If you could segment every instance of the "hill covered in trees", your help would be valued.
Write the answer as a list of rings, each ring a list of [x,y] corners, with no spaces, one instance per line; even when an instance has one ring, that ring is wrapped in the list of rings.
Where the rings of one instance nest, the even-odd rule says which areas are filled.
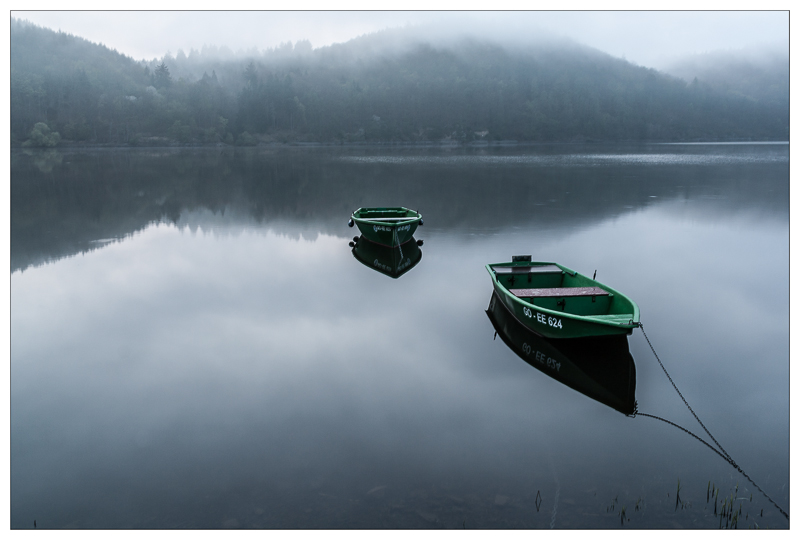
[[[785,107],[788,115],[789,91],[789,51],[767,46],[747,50],[729,51],[718,51],[689,56],[673,63],[663,70],[690,82],[697,78],[717,92],[749,99],[778,108]]]
[[[12,19],[11,30],[11,143],[44,146],[69,143],[131,145],[222,144],[254,145],[260,142],[308,142],[331,143],[374,142],[401,143],[499,141],[679,141],[788,140],[788,87],[784,98],[779,89],[763,99],[698,77],[689,82],[568,41],[544,40],[524,46],[509,46],[474,38],[428,39],[410,29],[388,30],[315,50],[307,40],[269,50],[235,54],[224,48],[208,47],[147,62],[134,60],[104,46]]]

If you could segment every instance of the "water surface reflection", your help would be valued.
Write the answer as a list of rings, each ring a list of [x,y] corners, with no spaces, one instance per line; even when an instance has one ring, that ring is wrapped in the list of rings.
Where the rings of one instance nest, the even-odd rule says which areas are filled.
[[[592,399],[610,407],[626,415],[634,414],[636,402],[635,398],[636,376],[635,365],[628,346],[628,338],[624,335],[554,340],[549,340],[534,333],[515,319],[493,292],[487,313],[498,335],[520,358],[546,375]]]
[[[384,148],[227,150],[188,150],[70,151],[48,159],[49,167],[41,168],[42,153],[11,153],[11,271],[99,248],[110,239],[123,239],[157,222],[211,227],[234,223],[244,226],[266,226],[291,234],[341,234],[341,224],[355,205],[373,206],[396,200],[427,214],[427,230],[493,233],[522,226],[548,233],[578,230],[655,205],[678,204],[680,211],[704,220],[719,220],[740,212],[757,212],[760,219],[788,219],[788,149],[785,145],[725,146],[653,146],[617,147],[564,145],[526,148],[399,149],[388,151]]]
[[[419,247],[423,245],[423,240],[417,240],[412,237],[409,241],[402,245],[394,247],[389,247],[369,241],[362,236],[354,238],[350,245],[354,257],[364,265],[376,271],[396,279],[414,268],[422,260],[422,251]]]
[[[441,150],[368,148],[208,151],[100,151],[65,153],[44,167],[25,154],[11,156],[10,375],[11,526],[114,528],[619,528],[619,506],[646,505],[623,525],[645,528],[718,528],[719,521],[706,501],[707,482],[749,498],[748,488],[719,457],[678,431],[643,418],[631,419],[532,368],[498,339],[484,312],[491,285],[483,265],[518,252],[598,272],[598,279],[629,294],[639,306],[650,337],[687,399],[725,448],[784,507],[789,500],[789,343],[788,154],[785,147],[687,148],[618,148],[619,160],[571,157],[614,154],[616,150],[567,147]],[[391,200],[425,213],[425,260],[396,280],[362,266],[346,246],[353,236],[345,221],[355,207],[380,205]],[[686,425],[694,422],[653,359],[641,334],[627,338],[640,410]],[[785,529],[786,521],[755,492],[746,525]],[[689,507],[674,509],[677,479]]]

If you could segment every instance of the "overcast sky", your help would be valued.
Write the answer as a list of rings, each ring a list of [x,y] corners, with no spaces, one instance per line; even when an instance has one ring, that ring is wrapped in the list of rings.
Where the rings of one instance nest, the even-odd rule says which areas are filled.
[[[233,50],[257,48],[263,50],[287,41],[309,40],[315,48],[332,44],[391,27],[426,24],[523,39],[541,31],[547,31],[565,36],[641,65],[658,68],[677,56],[723,49],[733,49],[762,44],[775,44],[789,49],[789,15],[787,11],[705,11],[699,12],[671,11],[633,12],[629,11],[525,12],[471,11],[467,12],[423,11],[380,12],[376,11],[296,12],[285,11],[235,12],[147,11],[112,12],[94,11],[12,11],[10,15],[55,30],[61,30],[113,48],[138,60],[160,58],[169,51],[174,55],[181,48],[187,55],[192,48],[200,50],[204,44],[228,47]]]

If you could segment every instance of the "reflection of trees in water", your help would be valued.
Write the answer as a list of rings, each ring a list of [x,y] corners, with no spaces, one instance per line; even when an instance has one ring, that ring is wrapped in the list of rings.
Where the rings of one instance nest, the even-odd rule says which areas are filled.
[[[57,150],[48,150],[44,151],[37,151],[39,152],[26,151],[25,154],[30,157],[34,166],[42,173],[48,173],[52,172],[54,168],[62,163],[63,155]]]
[[[382,148],[228,149],[213,150],[155,150],[70,152],[34,151],[12,153],[11,204],[11,270],[91,249],[97,239],[122,238],[155,222],[178,222],[182,214],[200,209],[219,214],[227,212],[263,224],[278,222],[307,227],[310,222],[322,233],[341,234],[348,215],[359,206],[402,205],[422,211],[429,226],[440,229],[464,228],[497,230],[513,225],[537,226],[551,231],[582,226],[666,200],[701,202],[723,212],[750,209],[788,217],[788,162],[716,166],[586,166],[498,164],[472,159],[487,150],[465,149],[448,150],[419,148],[388,151]],[[441,156],[445,153],[452,158],[442,162],[416,158]],[[389,154],[394,159],[371,159]],[[496,152],[519,153],[519,149]]]

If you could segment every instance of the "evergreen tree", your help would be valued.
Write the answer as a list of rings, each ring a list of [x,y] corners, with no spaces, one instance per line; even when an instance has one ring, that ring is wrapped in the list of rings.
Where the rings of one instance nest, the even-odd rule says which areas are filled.
[[[154,72],[153,87],[154,85],[157,89],[168,88],[172,83],[172,79],[168,68],[163,61],[157,67]]]

